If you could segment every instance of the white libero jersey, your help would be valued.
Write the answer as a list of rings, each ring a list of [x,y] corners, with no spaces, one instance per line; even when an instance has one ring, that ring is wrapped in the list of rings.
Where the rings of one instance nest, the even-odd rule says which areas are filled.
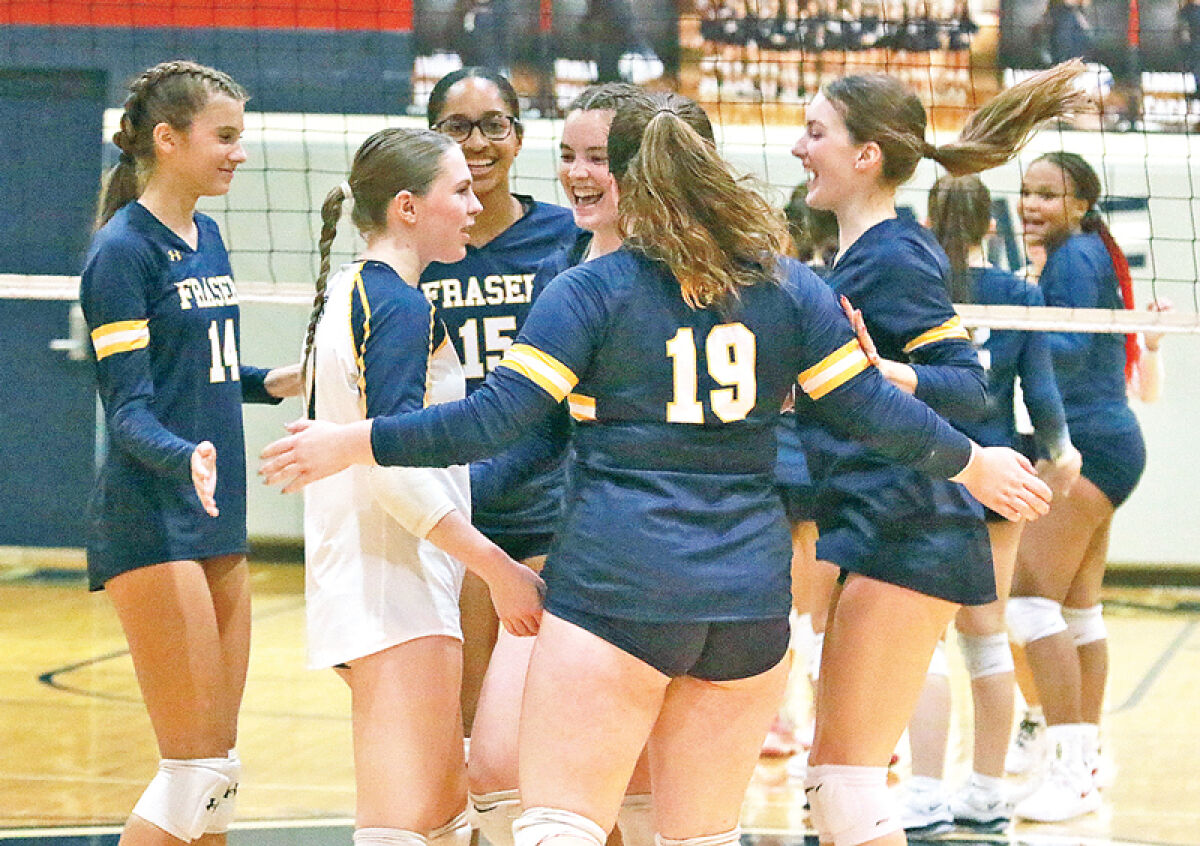
[[[423,538],[453,508],[470,520],[469,472],[465,464],[444,469],[354,466],[305,488],[306,593],[309,667],[320,668],[337,665],[421,636],[445,635],[461,639],[458,604],[464,566]],[[345,265],[329,280],[326,305],[314,338],[315,417],[341,423],[407,411],[464,397],[465,384],[461,365],[426,297],[382,262],[368,261]]]

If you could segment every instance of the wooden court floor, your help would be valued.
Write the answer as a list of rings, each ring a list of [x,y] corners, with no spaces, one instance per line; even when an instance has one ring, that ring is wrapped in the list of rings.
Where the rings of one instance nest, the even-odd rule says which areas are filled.
[[[0,844],[107,845],[155,769],[157,755],[119,626],[104,595],[87,593],[78,552],[0,549]],[[1200,844],[1200,590],[1193,588],[1113,588],[1105,596],[1112,668],[1103,743],[1118,770],[1101,812],[1065,826],[1019,826],[1004,837],[952,835],[941,842],[1048,844]],[[303,661],[303,573],[297,564],[254,564],[254,632],[249,678],[241,720],[239,749],[248,774],[239,797],[239,820],[230,844],[348,844],[353,793],[348,692],[332,673],[306,671]],[[742,813],[748,842],[769,846],[803,843],[806,830],[800,785],[788,778],[782,761],[763,759]],[[957,740],[969,736],[969,698],[961,666],[955,665],[955,718],[948,771],[951,780],[967,775],[967,751]],[[903,782],[903,760],[896,775]]]

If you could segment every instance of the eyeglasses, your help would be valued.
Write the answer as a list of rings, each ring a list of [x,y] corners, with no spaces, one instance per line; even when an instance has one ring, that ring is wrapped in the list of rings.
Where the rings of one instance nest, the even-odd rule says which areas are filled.
[[[468,139],[477,126],[486,140],[502,141],[508,138],[515,127],[520,127],[519,119],[500,113],[492,113],[474,121],[462,115],[452,115],[433,125],[433,129],[447,136],[457,143],[463,143]]]

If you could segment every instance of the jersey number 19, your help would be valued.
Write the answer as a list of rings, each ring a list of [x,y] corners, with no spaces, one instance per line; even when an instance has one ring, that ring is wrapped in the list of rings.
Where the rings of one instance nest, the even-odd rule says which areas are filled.
[[[728,423],[744,419],[756,404],[756,337],[743,323],[728,323],[712,327],[705,341],[705,355],[708,373],[722,387],[709,392],[709,404],[712,411],[722,422]],[[703,405],[698,396],[698,351],[692,327],[682,327],[666,344],[666,351],[673,364],[673,399],[666,404],[666,422],[700,424],[705,422]]]

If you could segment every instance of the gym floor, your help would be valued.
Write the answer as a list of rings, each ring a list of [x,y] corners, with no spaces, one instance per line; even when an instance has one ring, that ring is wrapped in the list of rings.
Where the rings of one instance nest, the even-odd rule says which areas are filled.
[[[154,771],[157,754],[119,625],[103,593],[88,594],[78,550],[0,549],[0,703],[0,841],[7,846],[105,846],[116,843],[120,825]],[[1108,588],[1104,602],[1110,634],[1111,674],[1102,742],[1117,772],[1100,812],[1065,825],[1019,825],[1006,835],[951,833],[937,842],[1066,846],[1200,844],[1200,771],[1194,761],[1200,747],[1200,588]],[[247,768],[231,846],[349,843],[354,800],[348,692],[334,674],[304,669],[303,570],[294,563],[253,564],[254,630],[249,678],[241,717],[239,750]],[[788,778],[783,760],[763,758],[742,811],[747,845],[792,846],[805,841],[806,825],[801,784]],[[962,666],[954,663],[955,715],[947,773],[951,783],[966,776],[969,750],[956,740],[969,735],[970,702]],[[904,782],[904,746],[894,781]]]

